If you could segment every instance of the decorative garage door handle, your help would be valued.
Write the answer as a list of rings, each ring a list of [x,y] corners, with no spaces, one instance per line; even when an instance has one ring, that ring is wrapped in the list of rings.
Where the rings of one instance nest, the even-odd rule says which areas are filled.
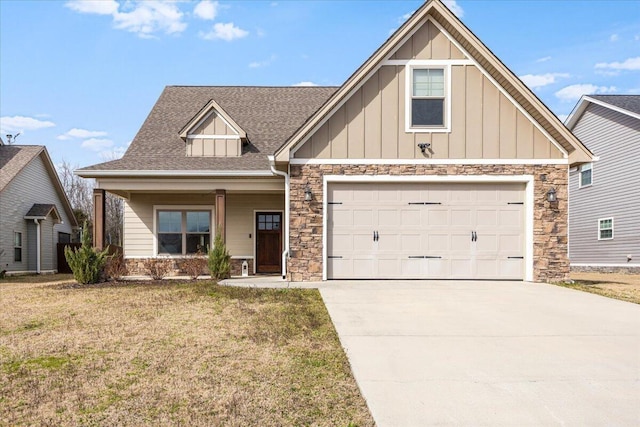
[[[377,231],[373,231],[373,241],[378,241],[379,239],[379,235]]]
[[[422,255],[424,256],[408,256],[409,259],[440,259],[443,257],[439,256],[426,256]]]
[[[477,241],[477,233],[474,231],[472,231],[471,234],[471,241],[473,242]]]

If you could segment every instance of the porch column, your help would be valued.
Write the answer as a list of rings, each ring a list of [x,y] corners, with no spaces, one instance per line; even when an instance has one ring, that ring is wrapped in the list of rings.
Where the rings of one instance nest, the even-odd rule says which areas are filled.
[[[101,189],[94,189],[93,194],[93,209],[94,213],[93,230],[93,246],[100,249],[104,248],[106,230],[105,215],[105,190]]]
[[[216,190],[215,203],[216,233],[220,233],[222,239],[226,244],[226,190]]]

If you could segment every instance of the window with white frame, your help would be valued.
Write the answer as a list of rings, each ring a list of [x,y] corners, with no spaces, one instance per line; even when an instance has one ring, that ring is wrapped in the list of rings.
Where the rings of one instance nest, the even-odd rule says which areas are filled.
[[[447,102],[446,97],[446,75],[444,67],[415,68],[411,68],[411,128],[442,128],[446,126],[446,106]]]
[[[592,169],[592,163],[588,163],[581,165],[579,169],[580,173],[580,183],[579,187],[583,187],[587,186],[592,185],[593,178]]]
[[[23,245],[22,238],[22,233],[20,232],[14,232],[14,262],[22,262],[22,249]]]
[[[603,219],[598,219],[598,240],[606,240],[613,239],[613,229],[614,225],[613,222],[613,218],[607,218]]]
[[[201,253],[205,253],[209,250],[211,239],[211,212],[206,210],[157,210],[157,240],[158,244],[157,249],[158,254],[183,255]]]

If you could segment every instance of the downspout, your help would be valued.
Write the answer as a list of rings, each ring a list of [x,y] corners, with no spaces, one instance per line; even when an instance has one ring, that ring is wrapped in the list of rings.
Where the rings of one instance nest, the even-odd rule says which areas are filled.
[[[41,245],[40,224],[38,219],[34,219],[34,223],[36,224],[36,273],[40,275],[41,269]]]
[[[284,177],[285,181],[285,216],[284,220],[285,232],[285,237],[284,239],[285,243],[282,255],[282,275],[283,279],[286,279],[287,260],[289,253],[289,231],[290,199],[290,176],[288,173],[280,171],[275,168],[275,160],[274,156],[268,156],[271,172],[275,175]]]

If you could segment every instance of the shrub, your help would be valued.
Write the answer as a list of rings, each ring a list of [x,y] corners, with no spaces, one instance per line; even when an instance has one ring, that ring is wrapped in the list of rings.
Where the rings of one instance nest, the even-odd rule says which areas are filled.
[[[128,271],[123,257],[121,253],[117,253],[111,256],[110,256],[105,266],[104,270],[106,278],[112,280],[118,280],[122,279],[122,277],[127,275]]]
[[[143,267],[147,273],[152,279],[156,280],[160,280],[167,276],[173,269],[173,264],[172,260],[168,259],[163,259],[152,258],[143,260]]]
[[[74,279],[81,284],[88,284],[97,283],[100,279],[103,268],[108,258],[108,248],[100,251],[92,247],[91,237],[88,230],[86,221],[83,226],[82,239],[82,247],[74,249],[70,247],[65,247],[65,257],[69,266],[73,273]]]
[[[194,256],[191,256],[185,259],[182,264],[182,268],[191,279],[194,280],[196,279],[206,271],[207,265],[207,259],[203,258],[201,253],[199,253]]]
[[[213,249],[208,254],[208,265],[212,278],[219,280],[229,277],[231,267],[230,262],[230,256],[219,232],[217,232],[215,237]]]

